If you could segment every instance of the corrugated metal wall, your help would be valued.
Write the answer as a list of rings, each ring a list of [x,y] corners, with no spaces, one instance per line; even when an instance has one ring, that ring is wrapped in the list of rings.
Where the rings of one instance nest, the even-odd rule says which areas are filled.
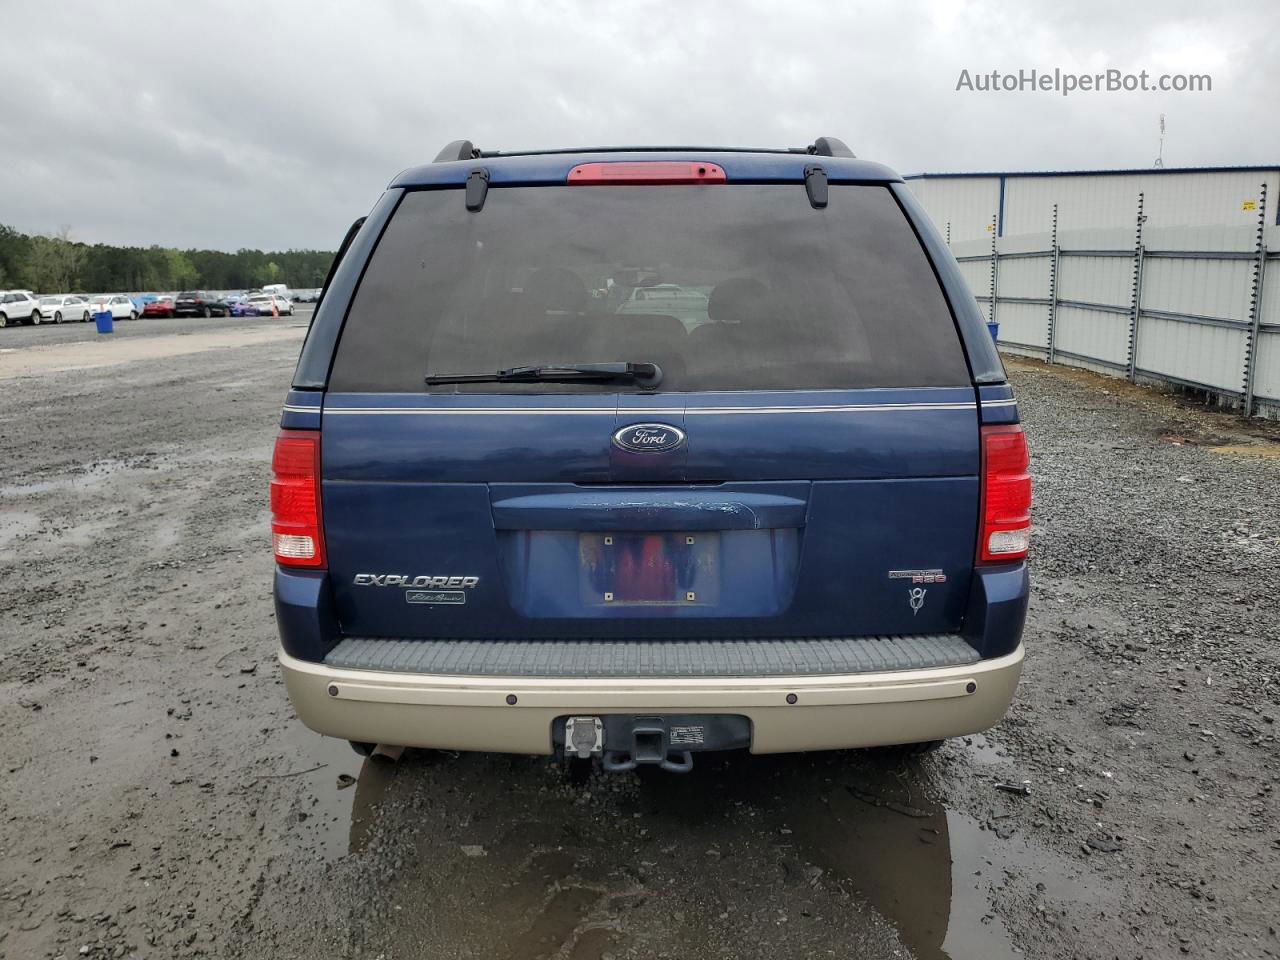
[[[1280,402],[1273,398],[1280,398],[1280,251],[1274,251],[1267,260],[1263,289],[1260,333],[1255,378],[1255,393],[1257,397],[1267,399],[1274,408],[1280,409]]]
[[[1231,405],[1250,400],[1250,412],[1280,416],[1280,169],[1231,170],[1037,175],[999,174],[971,176],[928,175],[908,181],[950,243],[966,279],[986,313],[999,324],[1001,348],[1110,373],[1204,388]]]

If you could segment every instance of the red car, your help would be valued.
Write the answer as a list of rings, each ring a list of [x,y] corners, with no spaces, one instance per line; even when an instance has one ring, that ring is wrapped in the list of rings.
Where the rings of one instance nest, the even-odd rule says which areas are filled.
[[[172,318],[174,315],[174,300],[170,296],[146,303],[143,308],[142,313],[142,317],[163,317]]]

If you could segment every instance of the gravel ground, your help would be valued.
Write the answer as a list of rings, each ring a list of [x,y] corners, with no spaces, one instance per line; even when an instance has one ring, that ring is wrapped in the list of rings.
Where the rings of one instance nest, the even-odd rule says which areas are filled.
[[[1280,956],[1276,717],[1280,710],[1279,444],[1269,430],[1092,375],[1019,362],[1010,368],[1032,440],[1036,486],[1035,582],[1024,680],[1011,715],[996,729],[914,762],[880,752],[702,760],[690,776],[598,776],[538,758],[410,752],[397,764],[357,758],[347,746],[307,733],[293,719],[275,669],[265,488],[270,441],[303,331],[301,323],[267,320],[128,323],[105,361],[89,326],[0,332],[0,382],[8,399],[0,424],[0,896],[0,957],[632,957],[1077,957]],[[997,790],[1029,780],[1029,797]]]

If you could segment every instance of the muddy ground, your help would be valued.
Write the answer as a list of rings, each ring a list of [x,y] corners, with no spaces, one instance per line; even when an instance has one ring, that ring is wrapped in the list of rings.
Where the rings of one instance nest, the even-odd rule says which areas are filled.
[[[1036,484],[1035,584],[1024,679],[1013,711],[998,728],[914,762],[880,752],[720,758],[683,777],[567,773],[550,759],[411,752],[396,766],[362,759],[294,722],[275,668],[265,488],[270,443],[306,320],[138,321],[107,347],[86,327],[0,331],[0,757],[0,957],[748,958],[1280,956],[1280,834],[1276,718],[1280,711],[1280,442],[1234,418],[1087,374],[1022,363],[1010,366],[1032,439]],[[1029,797],[996,787],[1029,782]]]

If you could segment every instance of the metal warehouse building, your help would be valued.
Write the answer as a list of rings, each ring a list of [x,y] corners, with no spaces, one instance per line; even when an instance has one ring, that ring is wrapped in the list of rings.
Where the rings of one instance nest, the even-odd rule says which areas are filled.
[[[915,175],[906,179],[952,247],[975,295],[998,327],[1001,349],[1123,376],[1198,388],[1246,411],[1280,418],[1280,165],[1261,167],[1172,168],[1054,172],[998,172]]]

